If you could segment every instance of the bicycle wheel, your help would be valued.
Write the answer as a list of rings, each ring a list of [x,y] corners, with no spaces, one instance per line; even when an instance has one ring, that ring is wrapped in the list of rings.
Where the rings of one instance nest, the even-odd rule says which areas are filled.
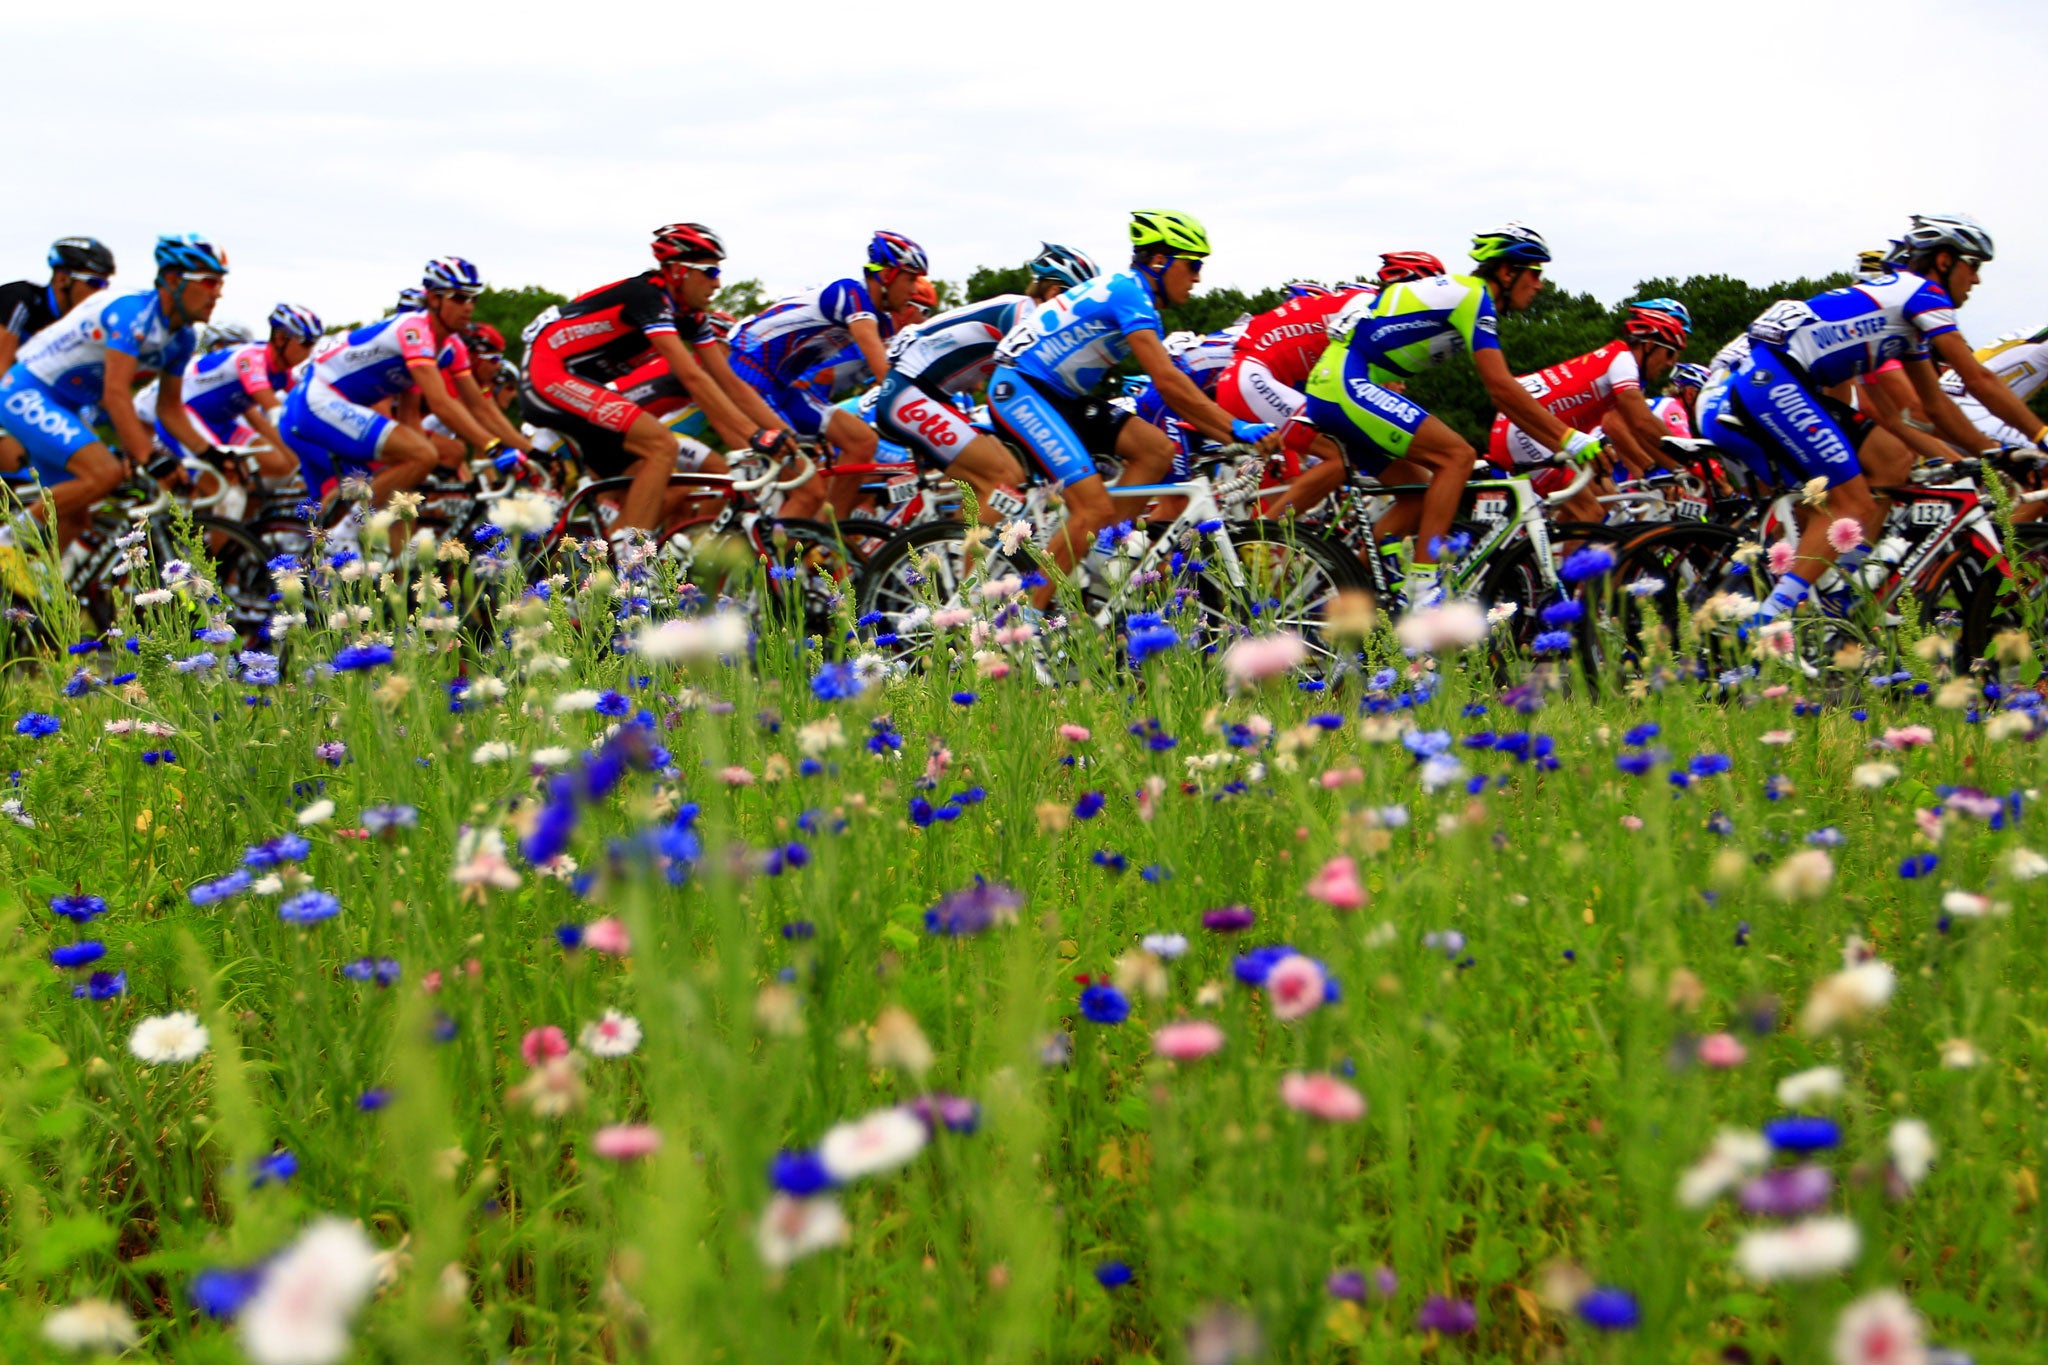
[[[1588,618],[1579,633],[1579,648],[1589,676],[1598,676],[1606,665],[1626,670],[1641,663],[1656,645],[1676,649],[1683,622],[1719,593],[1749,594],[1755,589],[1748,570],[1733,560],[1743,536],[1731,529],[1711,524],[1672,524],[1628,541],[1601,589],[1608,595],[1604,610],[1588,600]],[[1710,643],[1708,653],[1719,654]],[[1720,663],[1719,657],[1702,662]]]
[[[245,639],[266,639],[268,623],[273,610],[270,599],[276,588],[267,546],[242,525],[206,517],[195,517],[192,522],[215,566],[215,580],[228,621]]]
[[[1230,525],[1213,535],[1209,562],[1196,578],[1203,633],[1222,643],[1253,631],[1284,630],[1298,634],[1309,646],[1312,670],[1321,671],[1339,658],[1324,632],[1328,606],[1340,591],[1366,589],[1364,572],[1344,546],[1295,525],[1261,520]],[[1230,553],[1223,552],[1226,535]]]
[[[800,519],[782,519],[759,530],[760,546],[745,529],[708,517],[680,525],[663,542],[659,555],[676,564],[680,577],[693,588],[707,608],[739,607],[761,622],[770,616],[798,624],[807,636],[831,631],[839,605],[858,596],[860,564],[827,525]]]
[[[930,639],[933,632],[920,608],[958,606],[963,602],[963,584],[969,573],[967,527],[957,522],[929,522],[890,536],[865,563],[857,604],[860,615],[881,612],[899,639],[899,647],[914,652]]]
[[[1989,653],[1993,639],[2004,631],[2019,630],[2038,636],[2048,593],[2048,524],[2023,523],[2013,527],[2003,563],[1989,568],[1980,575],[1964,612],[1955,663],[1959,670]]]

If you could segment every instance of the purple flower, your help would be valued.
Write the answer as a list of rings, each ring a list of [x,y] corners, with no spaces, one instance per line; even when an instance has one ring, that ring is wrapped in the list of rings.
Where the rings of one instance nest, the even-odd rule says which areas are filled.
[[[1203,912],[1202,921],[1203,927],[1215,932],[1226,933],[1240,932],[1253,926],[1256,919],[1255,913],[1245,905],[1228,905]]]
[[[1604,546],[1589,545],[1567,556],[1559,569],[1559,576],[1564,582],[1575,583],[1606,574],[1614,567],[1616,561],[1613,553]]]
[[[774,1189],[797,1198],[806,1198],[832,1188],[834,1182],[817,1152],[808,1149],[795,1151],[783,1149],[771,1159],[768,1169],[769,1180]]]
[[[125,972],[109,972],[101,970],[92,972],[85,983],[72,987],[73,998],[89,998],[95,1000],[104,1000],[116,998],[125,994],[127,989]]]
[[[250,1170],[251,1186],[256,1189],[273,1182],[282,1183],[292,1178],[299,1170],[299,1161],[295,1154],[288,1150],[279,1150],[252,1162]]]
[[[1803,1152],[1833,1148],[1840,1144],[1840,1128],[1834,1121],[1825,1117],[1793,1115],[1771,1121],[1764,1126],[1763,1134],[1772,1147],[1780,1151]]]
[[[1768,1216],[1786,1218],[1816,1211],[1826,1205],[1833,1193],[1835,1179],[1827,1168],[1812,1163],[1769,1169],[1743,1185],[1739,1192],[1739,1200],[1745,1211]]]
[[[1364,1302],[1367,1294],[1366,1278],[1362,1271],[1355,1269],[1343,1269],[1331,1273],[1326,1280],[1326,1290],[1332,1297],[1355,1302]]]
[[[33,738],[43,738],[55,733],[60,729],[61,723],[58,717],[43,713],[27,712],[18,718],[14,727],[16,733]]]
[[[978,1129],[980,1118],[980,1107],[974,1100],[944,1092],[934,1092],[912,1100],[907,1107],[926,1124],[928,1130],[935,1135],[941,1128],[954,1133],[971,1134]]]
[[[1416,1328],[1421,1331],[1432,1331],[1450,1335],[1462,1335],[1471,1333],[1476,1329],[1477,1317],[1475,1306],[1469,1301],[1433,1295],[1427,1299],[1416,1318]]]
[[[1591,1326],[1604,1331],[1625,1331],[1634,1329],[1640,1322],[1640,1310],[1634,1295],[1625,1290],[1610,1286],[1599,1286],[1581,1298],[1577,1306],[1578,1315]]]
[[[335,894],[314,888],[301,892],[283,901],[279,907],[279,917],[289,923],[307,925],[333,917],[340,912],[340,903]]]
[[[990,883],[977,879],[974,885],[947,894],[925,912],[925,925],[928,932],[955,936],[978,934],[999,923],[1013,922],[1025,898],[1022,893],[1001,883]]]
[[[1918,879],[1931,873],[1939,864],[1939,856],[1932,853],[1920,853],[1907,858],[1898,865],[1898,875],[1904,879]]]
[[[83,924],[106,912],[107,904],[102,897],[95,895],[61,895],[50,898],[50,907],[53,913]]]
[[[360,644],[344,648],[332,660],[331,667],[336,672],[365,670],[389,664],[393,661],[394,653],[391,647],[383,644]]]
[[[1101,791],[1091,791],[1086,793],[1078,800],[1073,809],[1075,817],[1084,821],[1092,819],[1101,812],[1106,803],[1106,799]]]
[[[53,948],[49,955],[54,966],[63,969],[74,969],[84,967],[103,958],[107,951],[102,941],[86,940]]]
[[[1106,1289],[1115,1289],[1130,1283],[1133,1278],[1133,1272],[1125,1262],[1110,1260],[1102,1263],[1095,1267],[1094,1274],[1099,1284]]]
[[[232,1319],[261,1286],[267,1266],[260,1264],[245,1268],[220,1268],[204,1270],[194,1277],[189,1293],[193,1305],[208,1317],[218,1320]]]

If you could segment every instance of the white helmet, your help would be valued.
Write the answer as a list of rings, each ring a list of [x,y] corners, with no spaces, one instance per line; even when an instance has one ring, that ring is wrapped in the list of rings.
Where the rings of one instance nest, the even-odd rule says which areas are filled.
[[[1984,227],[1969,216],[1960,214],[1914,214],[1908,231],[1899,240],[1909,257],[1917,257],[1939,250],[1946,249],[1987,262],[1993,259],[1995,250],[1992,238]]]

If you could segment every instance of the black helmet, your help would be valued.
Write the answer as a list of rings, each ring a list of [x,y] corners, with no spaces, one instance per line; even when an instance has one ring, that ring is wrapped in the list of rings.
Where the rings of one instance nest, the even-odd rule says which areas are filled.
[[[115,260],[111,251],[97,239],[81,236],[60,238],[51,245],[48,258],[49,267],[54,270],[61,269],[79,275],[106,277],[115,273]]]

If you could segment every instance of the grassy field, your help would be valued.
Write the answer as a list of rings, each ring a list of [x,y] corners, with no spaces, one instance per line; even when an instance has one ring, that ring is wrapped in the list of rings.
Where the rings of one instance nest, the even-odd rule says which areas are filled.
[[[141,563],[133,612],[99,648],[0,672],[7,805],[0,809],[0,1191],[0,1359],[35,1362],[96,1341],[184,1362],[386,1361],[1845,1361],[2040,1360],[2048,1215],[2039,1199],[2048,993],[2031,658],[1953,683],[1929,646],[1814,682],[1763,670],[1724,689],[1672,672],[1603,702],[1481,665],[1479,650],[1408,660],[1379,625],[1365,666],[1316,691],[1163,635],[1176,618],[1111,639],[1072,625],[1027,642],[1000,594],[948,625],[927,668],[892,668],[876,621],[820,645],[708,615],[675,623],[676,583],[572,574],[503,604],[491,630],[469,606],[503,555],[427,544],[387,575],[331,564],[288,581],[281,661],[208,642],[204,576]],[[1035,684],[1032,651],[1048,646],[1078,682]]]

